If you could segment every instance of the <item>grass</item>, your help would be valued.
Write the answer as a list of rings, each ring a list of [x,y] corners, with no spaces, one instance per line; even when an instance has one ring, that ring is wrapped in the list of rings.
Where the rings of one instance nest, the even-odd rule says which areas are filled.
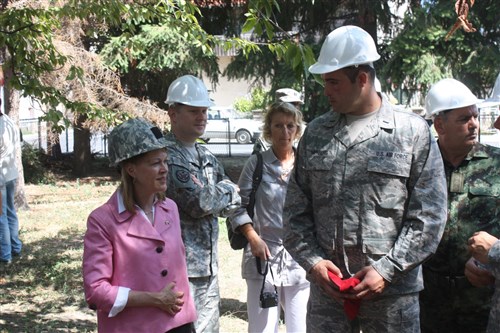
[[[88,309],[84,300],[81,273],[81,261],[83,250],[83,238],[86,228],[86,220],[89,213],[108,199],[117,186],[113,181],[86,182],[78,181],[66,181],[55,185],[25,185],[25,191],[30,209],[18,212],[20,223],[20,237],[24,244],[23,257],[7,268],[0,268],[0,332],[96,332],[96,317],[94,312]],[[221,222],[219,246],[221,305],[221,332],[246,332],[246,285],[240,275],[241,251],[234,251],[228,246],[225,224]]]

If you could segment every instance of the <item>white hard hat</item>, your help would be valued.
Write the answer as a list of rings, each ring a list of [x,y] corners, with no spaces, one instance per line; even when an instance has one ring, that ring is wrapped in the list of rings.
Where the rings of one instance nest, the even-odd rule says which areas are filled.
[[[294,103],[298,103],[303,104],[301,93],[293,89],[289,88],[282,88],[275,91],[276,100],[278,100],[283,102]]]
[[[314,74],[323,74],[335,71],[347,67],[357,65],[367,64],[371,65],[372,63],[380,58],[373,39],[366,31],[356,26],[348,25],[334,30],[328,35],[321,48],[320,54],[317,62],[309,67],[309,71]]]
[[[500,105],[500,73],[499,73],[495,82],[493,90],[491,96],[480,103],[479,107],[490,107]]]
[[[439,112],[449,110],[465,107],[477,104],[479,101],[475,95],[471,92],[469,88],[462,83],[452,78],[446,78],[448,79],[443,79],[432,85],[425,99],[425,106],[427,118],[438,114]]]
[[[171,83],[168,89],[167,96],[165,103],[168,104],[178,103],[196,107],[209,107],[215,105],[210,98],[208,91],[202,80],[192,75],[185,75],[178,78]]]

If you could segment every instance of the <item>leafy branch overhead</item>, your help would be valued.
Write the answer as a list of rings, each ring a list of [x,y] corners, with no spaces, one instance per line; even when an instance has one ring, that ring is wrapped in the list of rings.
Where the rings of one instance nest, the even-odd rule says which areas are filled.
[[[309,75],[307,68],[314,63],[316,58],[311,46],[300,40],[300,34],[284,30],[276,20],[275,11],[280,13],[280,4],[275,0],[271,1],[259,0],[250,2],[248,12],[245,14],[246,20],[242,28],[242,33],[254,32],[260,45],[265,45],[278,60],[286,63],[292,70],[297,80],[306,79]]]
[[[378,27],[386,32],[397,31],[390,39],[378,41],[383,56],[376,69],[390,85],[412,89],[424,88],[441,76],[451,74],[458,78],[467,75],[475,91],[486,88],[485,82],[492,82],[499,67],[498,40],[499,36],[497,15],[499,6],[497,0],[483,0],[475,4],[473,13],[469,11],[475,1],[457,1],[456,8],[458,19],[455,25],[472,30],[468,15],[481,33],[455,36],[445,45],[442,41],[448,27],[455,18],[450,16],[448,1],[350,1],[334,2],[327,0],[251,0],[238,2],[240,16],[231,17],[237,28],[229,29],[235,33],[228,37],[218,36],[199,23],[207,18],[208,9],[186,0],[76,0],[50,1],[21,0],[2,2],[8,6],[0,7],[0,46],[7,86],[39,100],[47,108],[46,119],[57,125],[64,119],[67,124],[85,114],[85,126],[99,128],[112,125],[136,114],[146,114],[156,122],[166,122],[163,103],[168,85],[178,75],[189,73],[197,75],[206,74],[215,85],[221,72],[217,62],[217,50],[237,50],[233,65],[236,70],[227,72],[229,77],[244,76],[253,80],[272,80],[273,87],[284,82],[289,86],[302,86],[306,90],[307,102],[319,101],[319,89],[306,69],[314,62],[323,38],[337,25],[356,24],[366,27],[376,37]],[[415,4],[404,18],[400,31],[391,26],[389,3],[399,6],[405,3]],[[252,37],[239,37],[241,32]]]
[[[107,29],[107,24],[121,22],[120,17],[130,12],[122,1],[107,1],[107,11],[99,6],[101,17],[92,14],[98,1],[68,1],[60,7],[50,5],[48,1],[31,2],[26,6],[17,6],[17,1],[0,13],[0,25],[2,29],[0,36],[0,43],[3,47],[4,59],[3,68],[10,73],[7,82],[8,88],[20,91],[23,95],[34,97],[43,104],[46,112],[44,118],[52,124],[52,130],[60,131],[78,118],[77,114],[84,114],[86,120],[83,125],[88,128],[105,130],[108,126],[132,116],[145,116],[157,123],[165,125],[169,122],[164,111],[150,103],[132,98],[123,93],[120,83],[120,77],[106,66],[95,52],[90,52],[83,47],[82,34],[82,27],[91,26],[91,21],[98,21],[101,25],[94,25],[90,32],[97,33],[99,28]]]

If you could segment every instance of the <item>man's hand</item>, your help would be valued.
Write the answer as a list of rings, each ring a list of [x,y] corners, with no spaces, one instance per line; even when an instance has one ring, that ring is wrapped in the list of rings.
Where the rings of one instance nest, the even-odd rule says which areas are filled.
[[[471,251],[473,257],[479,261],[484,264],[488,264],[488,253],[490,249],[493,245],[498,239],[488,233],[483,231],[480,231],[473,234],[473,236],[469,238],[468,243],[469,250]]]
[[[381,294],[385,288],[387,284],[386,280],[371,266],[366,266],[354,275],[354,277],[360,280],[360,283],[351,290],[349,291],[350,297],[348,298],[357,299],[370,299]]]
[[[465,269],[464,273],[467,278],[472,285],[478,287],[483,287],[488,286],[494,283],[495,279],[491,273],[477,266],[476,260],[474,258],[470,258],[465,265]]]
[[[326,294],[342,303],[345,293],[341,293],[338,288],[330,279],[328,275],[328,271],[332,272],[341,278],[342,278],[342,274],[337,266],[334,265],[332,261],[326,260],[322,260],[319,262],[310,269],[309,273],[313,282],[319,286]]]

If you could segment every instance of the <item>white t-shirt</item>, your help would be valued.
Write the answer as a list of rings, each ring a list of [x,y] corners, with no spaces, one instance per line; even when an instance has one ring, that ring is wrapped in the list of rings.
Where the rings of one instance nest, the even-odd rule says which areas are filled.
[[[11,118],[4,114],[0,114],[0,162],[1,166],[0,185],[4,185],[5,183],[13,180],[18,177],[18,171],[16,165],[16,150],[20,142],[19,139],[19,131]]]
[[[348,131],[351,142],[354,142],[363,129],[369,124],[372,118],[376,116],[378,110],[366,114],[358,116],[346,114],[346,119],[347,125],[346,127]]]

